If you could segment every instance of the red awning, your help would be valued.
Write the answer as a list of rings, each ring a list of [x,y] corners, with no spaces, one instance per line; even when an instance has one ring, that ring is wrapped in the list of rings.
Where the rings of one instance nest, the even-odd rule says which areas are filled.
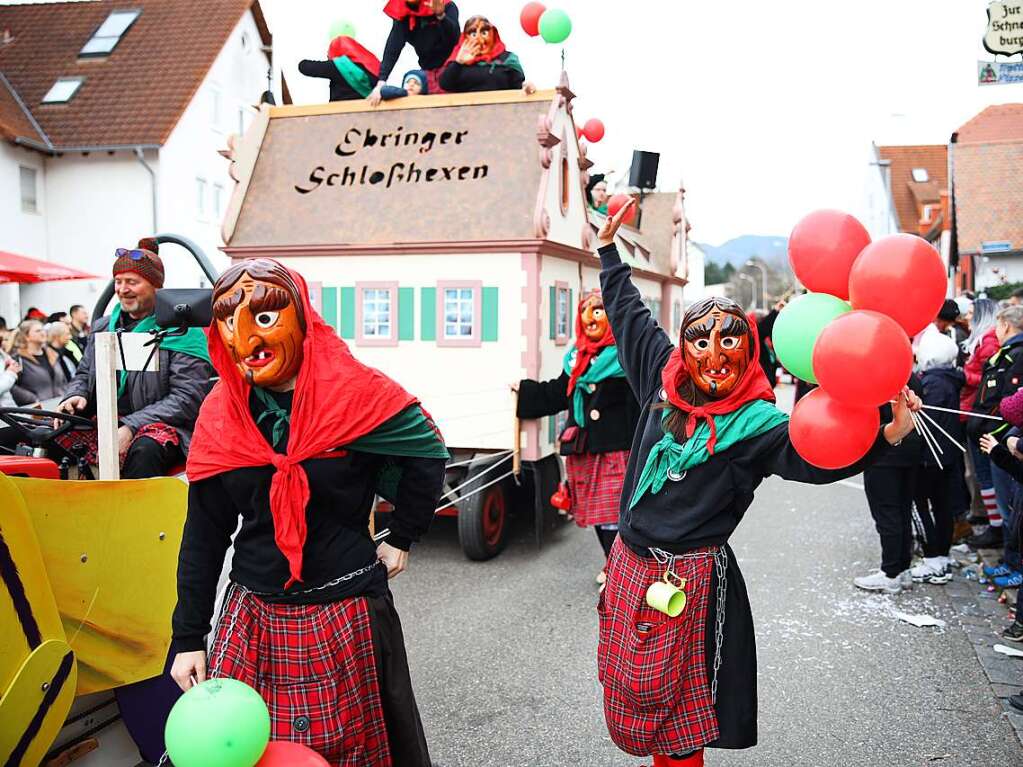
[[[0,283],[33,283],[50,281],[99,278],[98,276],[56,263],[0,251]]]

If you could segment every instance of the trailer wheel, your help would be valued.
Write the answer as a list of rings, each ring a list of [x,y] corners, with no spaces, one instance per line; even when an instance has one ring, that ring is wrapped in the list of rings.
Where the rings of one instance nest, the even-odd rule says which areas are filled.
[[[508,512],[508,501],[501,482],[468,498],[458,508],[458,526],[459,540],[463,551],[469,559],[479,561],[487,560],[497,555],[504,548],[506,536]]]

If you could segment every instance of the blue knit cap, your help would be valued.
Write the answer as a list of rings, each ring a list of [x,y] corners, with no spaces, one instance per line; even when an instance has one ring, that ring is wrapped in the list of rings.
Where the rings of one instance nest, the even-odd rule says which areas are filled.
[[[421,87],[421,95],[426,95],[428,92],[428,84],[426,72],[420,69],[416,69],[406,72],[402,79],[402,88],[409,77],[414,77],[419,80]]]

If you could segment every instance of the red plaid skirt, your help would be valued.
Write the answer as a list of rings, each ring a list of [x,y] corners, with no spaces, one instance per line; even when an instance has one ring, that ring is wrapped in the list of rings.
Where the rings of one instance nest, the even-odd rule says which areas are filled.
[[[689,553],[701,555],[676,558],[674,571],[686,581],[687,604],[681,615],[674,619],[647,606],[645,599],[647,587],[664,576],[665,567],[652,557],[640,557],[619,539],[615,541],[609,558],[606,587],[599,600],[598,677],[604,688],[604,711],[610,737],[621,750],[636,756],[687,753],[718,739],[719,729],[707,675],[705,634],[715,549],[699,549]]]
[[[617,451],[608,453],[571,455],[566,457],[568,482],[571,501],[571,513],[579,527],[618,523],[619,519],[619,509],[629,455],[629,451]]]
[[[67,451],[73,453],[75,448],[83,445],[87,448],[84,456],[86,461],[92,465],[98,464],[98,433],[95,429],[91,430],[84,428],[80,430],[69,431],[57,439],[58,444]],[[141,427],[134,435],[132,439],[132,445],[141,438],[146,437],[155,441],[162,446],[168,444],[180,445],[180,439],[176,429],[166,424],[158,422]],[[126,453],[120,456],[120,463],[123,469]]]
[[[439,78],[446,65],[446,64],[434,69],[425,70],[427,78],[427,84],[428,88],[427,95],[433,95],[445,93],[447,92],[440,86]]]
[[[210,676],[235,678],[255,688],[268,704],[271,720],[271,740],[286,740],[301,743],[314,750],[336,767],[391,767],[391,758],[376,670],[370,620],[365,598],[351,598],[328,604],[290,605],[268,603],[236,584],[230,584],[210,651]]]

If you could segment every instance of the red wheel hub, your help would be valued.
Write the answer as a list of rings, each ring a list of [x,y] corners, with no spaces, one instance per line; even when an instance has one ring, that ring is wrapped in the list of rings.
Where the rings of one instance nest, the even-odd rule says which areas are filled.
[[[505,524],[506,511],[504,494],[498,486],[488,491],[484,500],[483,509],[483,530],[484,538],[488,546],[496,547],[500,542]]]

